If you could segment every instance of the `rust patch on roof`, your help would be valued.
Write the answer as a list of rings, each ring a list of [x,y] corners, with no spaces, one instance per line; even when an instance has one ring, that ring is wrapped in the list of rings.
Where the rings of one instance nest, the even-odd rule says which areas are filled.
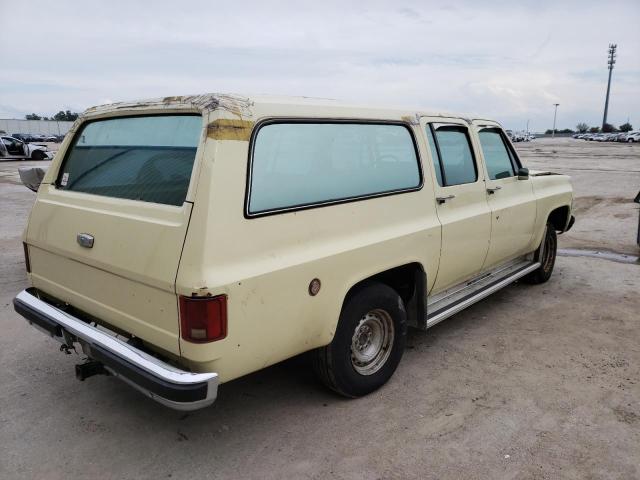
[[[217,140],[226,140],[249,141],[254,123],[251,121],[231,119],[218,119],[207,126],[207,137]]]
[[[169,97],[164,97],[162,101],[165,103],[182,102],[183,100],[183,96],[167,96]]]
[[[401,116],[401,120],[412,125],[418,125],[419,123],[419,118],[416,113],[416,116],[406,115]]]
[[[196,109],[205,114],[217,110],[223,110],[241,118],[251,116],[251,107],[253,103],[250,99],[236,95],[210,93],[212,94],[171,96],[154,99],[150,99],[133,102],[122,102],[103,105],[92,107],[86,110],[83,114],[93,114],[106,113],[126,109],[136,110],[153,109],[162,109],[175,107],[182,108],[191,108]]]

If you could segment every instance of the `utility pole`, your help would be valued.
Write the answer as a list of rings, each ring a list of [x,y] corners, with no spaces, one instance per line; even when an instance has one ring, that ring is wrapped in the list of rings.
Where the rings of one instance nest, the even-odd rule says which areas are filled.
[[[617,44],[610,44],[608,52],[608,71],[609,69],[608,81],[603,119],[602,130],[604,130],[605,125],[607,122],[608,107],[612,74],[612,71],[616,62],[616,54]]]
[[[528,118],[526,126],[526,132],[528,136],[529,133],[529,121],[530,121]]]
[[[552,104],[555,106],[554,115],[553,128],[552,133],[552,137],[553,139],[555,135],[556,125],[557,109],[559,105],[559,103],[554,103],[556,104]]]

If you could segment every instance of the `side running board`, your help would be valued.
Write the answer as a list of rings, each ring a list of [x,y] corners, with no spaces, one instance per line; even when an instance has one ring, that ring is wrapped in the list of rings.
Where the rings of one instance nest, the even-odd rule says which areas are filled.
[[[428,328],[455,314],[515,281],[540,267],[540,263],[527,260],[521,260],[483,275],[465,283],[429,298],[427,302],[427,319],[426,324]]]

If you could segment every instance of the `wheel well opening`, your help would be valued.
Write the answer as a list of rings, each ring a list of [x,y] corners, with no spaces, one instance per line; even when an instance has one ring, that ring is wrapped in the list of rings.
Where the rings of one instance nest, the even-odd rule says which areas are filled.
[[[344,300],[361,288],[366,287],[367,283],[376,282],[383,283],[396,291],[402,299],[406,308],[408,317],[409,325],[420,327],[420,325],[424,318],[425,310],[424,296],[426,292],[426,275],[423,267],[420,263],[415,262],[403,265],[376,274],[364,279],[351,287]]]
[[[564,206],[556,209],[551,212],[547,220],[554,226],[555,230],[560,232],[564,231],[569,219],[569,206]]]

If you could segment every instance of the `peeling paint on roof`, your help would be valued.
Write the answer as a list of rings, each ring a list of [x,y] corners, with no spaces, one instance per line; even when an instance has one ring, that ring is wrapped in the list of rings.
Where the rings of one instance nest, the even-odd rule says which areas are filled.
[[[318,112],[330,112],[329,116],[350,118],[355,117],[370,118],[399,119],[415,126],[419,124],[421,117],[441,117],[460,118],[470,123],[470,117],[453,113],[424,111],[419,109],[386,107],[373,102],[365,105],[353,104],[332,99],[295,96],[269,96],[259,95],[250,97],[237,94],[208,93],[199,95],[169,96],[153,99],[107,104],[89,108],[78,118],[81,122],[88,117],[130,110],[136,111],[174,109],[195,110],[205,115],[214,111],[226,112],[239,120],[254,121],[254,113],[257,109],[263,114],[277,114],[300,116],[317,116]],[[242,136],[240,127],[227,125],[223,127],[214,126],[212,135],[223,135]],[[232,128],[236,133],[230,134]]]
[[[121,102],[101,105],[92,107],[86,110],[82,115],[93,115],[121,110],[138,109],[146,109],[173,107],[193,108],[205,113],[220,109],[231,113],[239,117],[250,116],[250,108],[253,103],[249,98],[228,94],[203,94],[201,95],[169,96],[155,99],[151,99],[129,102]]]
[[[219,119],[210,123],[207,128],[207,137],[217,140],[228,140],[249,141],[254,123],[251,121],[231,119]]]

